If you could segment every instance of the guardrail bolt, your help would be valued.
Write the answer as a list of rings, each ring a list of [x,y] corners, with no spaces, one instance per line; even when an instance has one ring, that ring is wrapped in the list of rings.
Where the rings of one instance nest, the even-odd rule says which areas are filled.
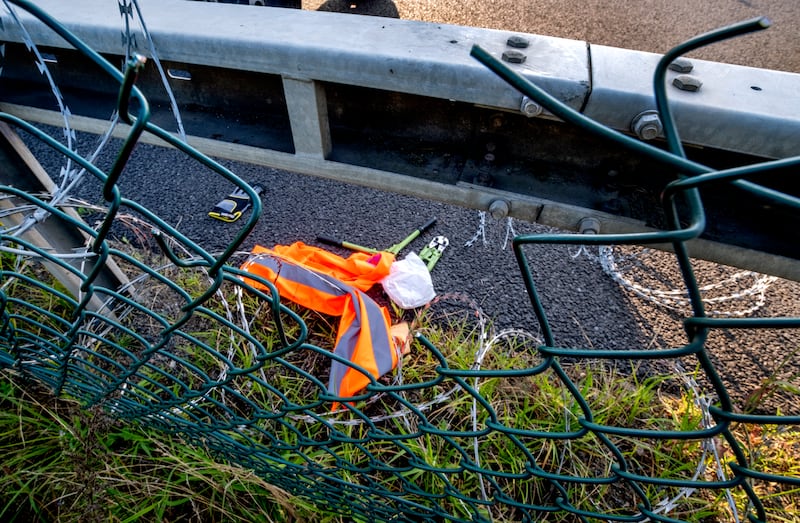
[[[474,184],[485,187],[492,187],[494,184],[494,179],[492,175],[488,173],[484,172],[479,172],[474,178]]]
[[[487,187],[490,187],[494,185],[494,178],[491,172],[495,160],[495,156],[492,152],[488,152],[484,155],[483,162],[478,166],[478,171],[473,180],[474,184]]]
[[[503,60],[510,63],[520,64],[526,61],[526,54],[516,50],[512,49],[503,52],[502,57]]]
[[[506,200],[502,199],[498,199],[492,201],[489,206],[489,212],[493,219],[502,219],[508,217],[510,210],[510,203]]]
[[[578,232],[581,234],[600,234],[600,222],[597,218],[591,217],[585,217],[580,220],[578,227]]]
[[[663,129],[662,123],[657,112],[650,109],[639,114],[631,121],[631,130],[640,140],[652,140],[656,138],[662,133]]]
[[[523,49],[529,47],[529,40],[526,38],[518,35],[514,35],[509,37],[507,41],[507,46],[514,48]]]
[[[674,60],[668,67],[670,70],[675,71],[681,73],[688,73],[693,70],[693,66],[692,62],[688,59],[681,57]]]
[[[685,91],[691,92],[695,92],[699,90],[702,85],[702,81],[701,81],[696,77],[689,75],[678,75],[673,81],[673,85],[679,89]]]
[[[534,117],[540,115],[544,109],[540,105],[528,97],[527,96],[523,96],[520,107],[521,112],[528,117]]]

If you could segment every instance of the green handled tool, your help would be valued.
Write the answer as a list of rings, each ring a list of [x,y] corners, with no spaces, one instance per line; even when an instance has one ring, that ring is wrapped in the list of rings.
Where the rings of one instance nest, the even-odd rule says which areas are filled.
[[[396,255],[423,232],[433,225],[438,220],[435,216],[427,222],[416,229],[399,243],[393,245],[383,251]],[[379,252],[380,250],[325,236],[317,236],[317,240],[325,244],[337,246],[360,252],[373,253]]]
[[[449,240],[444,236],[435,236],[427,246],[420,251],[419,256],[422,261],[426,263],[426,267],[430,273],[436,264],[449,244]]]
[[[437,221],[437,217],[433,217],[426,223],[419,227],[400,242],[390,247],[385,251],[396,255],[423,232],[433,225]]]
[[[330,245],[346,248],[355,251],[369,253],[375,253],[379,250],[372,248],[363,246],[353,243],[336,239],[326,236],[321,235],[317,236],[317,240],[323,243]]]

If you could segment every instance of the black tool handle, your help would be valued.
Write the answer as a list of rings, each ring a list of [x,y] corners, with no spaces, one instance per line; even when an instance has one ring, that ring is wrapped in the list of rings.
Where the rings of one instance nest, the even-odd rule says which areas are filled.
[[[437,221],[437,217],[433,217],[427,222],[423,225],[418,228],[417,230],[421,233],[423,232],[430,227]]]
[[[342,247],[342,241],[328,236],[321,235],[317,236],[317,241],[318,241],[325,244]]]

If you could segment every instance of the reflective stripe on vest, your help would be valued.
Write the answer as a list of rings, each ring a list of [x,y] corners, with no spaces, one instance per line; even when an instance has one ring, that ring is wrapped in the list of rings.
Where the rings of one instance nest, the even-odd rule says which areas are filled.
[[[310,269],[291,260],[277,255],[262,247],[253,251],[253,255],[241,268],[272,282],[278,290],[281,296],[313,310],[327,314],[341,316],[334,352],[339,356],[359,365],[376,379],[394,368],[397,362],[397,356],[389,330],[390,322],[388,311],[361,291],[345,284],[332,276]],[[361,372],[334,359],[331,365],[329,388],[332,394],[343,397],[354,396],[372,381]],[[246,280],[249,284],[260,287],[254,280]]]

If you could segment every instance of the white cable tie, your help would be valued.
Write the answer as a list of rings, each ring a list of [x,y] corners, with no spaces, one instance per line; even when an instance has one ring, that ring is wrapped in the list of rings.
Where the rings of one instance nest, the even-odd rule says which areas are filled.
[[[506,222],[506,234],[504,242],[501,250],[506,250],[510,237],[513,241],[513,238],[517,236],[517,234],[513,226],[513,217],[507,217]]]
[[[470,240],[465,243],[464,247],[470,247],[474,245],[481,238],[484,246],[486,245],[486,211],[479,211],[478,215],[479,217],[479,225],[478,229],[474,235]]]

